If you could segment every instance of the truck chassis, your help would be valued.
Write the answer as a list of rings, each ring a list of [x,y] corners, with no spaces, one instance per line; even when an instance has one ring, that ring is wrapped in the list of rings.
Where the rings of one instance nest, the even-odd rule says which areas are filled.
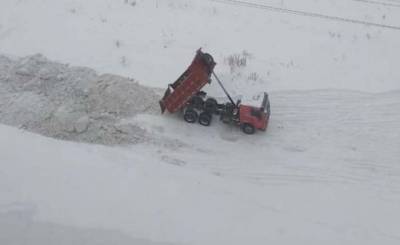
[[[192,63],[189,67],[173,84],[169,84],[160,103],[162,114],[167,110],[171,113],[179,111],[183,111],[183,117],[186,122],[190,123],[194,123],[198,121],[201,125],[206,126],[210,125],[214,115],[218,115],[221,121],[225,123],[229,123],[239,125],[244,133],[249,134],[255,133],[256,129],[265,131],[268,125],[270,114],[271,114],[268,94],[264,92],[264,97],[260,107],[255,107],[246,105],[242,105],[240,99],[235,103],[227,91],[218,77],[214,72],[215,63],[213,57],[207,53],[203,53],[199,48]],[[211,78],[212,74],[230,101],[225,103],[220,103],[215,99],[207,96],[205,92],[201,90],[207,83],[211,83]]]

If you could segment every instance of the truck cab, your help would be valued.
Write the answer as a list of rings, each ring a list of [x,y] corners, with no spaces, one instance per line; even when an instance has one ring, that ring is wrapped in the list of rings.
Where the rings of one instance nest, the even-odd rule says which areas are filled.
[[[200,48],[196,53],[196,55],[191,64],[186,70],[174,83],[170,84],[159,102],[162,114],[166,111],[171,113],[182,112],[184,120],[189,123],[199,122],[202,126],[209,126],[214,115],[219,115],[222,122],[227,123],[233,123],[240,126],[245,134],[254,134],[256,129],[265,131],[268,125],[270,114],[270,105],[267,93],[264,93],[263,101],[260,107],[256,107],[248,105],[242,105],[239,100],[236,104],[214,71],[216,64],[213,58],[210,54],[202,52]],[[202,89],[206,84],[211,83],[211,76],[212,74],[230,101],[226,103],[219,104],[216,99],[206,96]]]
[[[270,104],[268,94],[264,92],[264,97],[262,103],[260,107],[256,107],[247,105],[239,105],[239,119],[240,125],[244,133],[249,134],[253,134],[256,128],[257,129],[265,131],[268,125],[269,118],[271,113],[270,110]]]

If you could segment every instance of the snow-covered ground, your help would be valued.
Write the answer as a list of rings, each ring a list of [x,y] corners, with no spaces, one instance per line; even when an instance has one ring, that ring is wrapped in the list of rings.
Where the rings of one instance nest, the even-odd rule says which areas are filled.
[[[252,73],[256,73],[262,83],[256,86],[255,90],[307,89],[328,88],[350,89],[376,92],[399,88],[400,71],[396,68],[400,51],[398,47],[400,31],[316,18],[285,14],[206,0],[87,0],[83,1],[79,0],[2,0],[0,11],[0,53],[22,56],[40,53],[51,59],[78,65],[89,66],[101,72],[114,73],[134,78],[145,84],[160,87],[176,79],[191,60],[196,49],[202,47],[212,54],[218,62],[217,73],[222,75],[229,72],[229,67],[223,61],[230,56],[247,51],[252,57],[238,82],[244,86],[242,80],[248,78]],[[245,0],[280,7],[389,25],[400,26],[400,8],[384,6],[349,0],[257,0]],[[240,87],[234,92],[245,93],[246,89]]]
[[[275,113],[267,134],[244,136],[236,129],[217,124],[210,128],[187,124],[178,118],[143,115],[132,119],[131,123],[140,125],[159,140],[126,147],[105,147],[58,141],[4,126],[0,128],[1,165],[0,198],[3,227],[21,227],[16,234],[7,232],[0,235],[0,241],[14,241],[18,245],[21,238],[33,242],[20,244],[41,244],[34,233],[46,228],[50,232],[60,229],[55,224],[75,227],[77,244],[86,244],[79,234],[88,229],[100,229],[110,232],[102,234],[105,240],[121,238],[110,231],[118,231],[125,236],[175,244],[351,244],[395,244],[399,243],[400,197],[400,147],[399,113],[400,107],[399,92],[372,95],[343,91],[314,91],[310,92],[285,92],[273,94]],[[49,235],[41,238],[49,244],[53,236]],[[54,224],[42,227],[45,221]],[[96,237],[97,232],[86,232]],[[95,239],[89,237],[88,240],[94,244]]]
[[[400,72],[397,68],[400,38],[400,30],[264,10],[221,1],[189,0],[86,0],[1,0],[0,5],[0,52],[18,61],[17,65],[0,55],[0,121],[16,128],[0,124],[0,244],[32,245],[69,244],[142,244],[146,245],[181,244],[195,245],[210,244],[400,244]],[[105,103],[109,99],[122,100],[130,93],[140,97],[132,88],[142,89],[125,78],[107,75],[98,77],[92,69],[72,68],[50,62],[39,56],[22,59],[14,58],[39,53],[55,61],[93,68],[100,73],[110,73],[133,78],[143,85],[162,88],[177,78],[190,62],[199,46],[212,54],[218,63],[216,70],[232,93],[254,102],[261,91],[269,91],[272,105],[272,116],[268,131],[251,136],[244,135],[235,127],[228,127],[215,120],[210,128],[186,124],[179,116],[150,114],[144,109],[130,114],[123,103]],[[80,140],[76,137],[63,137],[20,125],[21,119],[34,118],[42,126],[66,105],[73,105],[78,100],[80,106],[70,114],[63,110],[62,116],[75,122],[76,113],[84,111],[86,117],[99,123],[111,121],[94,115],[100,111],[113,115],[111,127],[117,122],[138,129],[134,137],[142,137],[136,144],[107,146],[62,141],[25,131],[20,127],[53,137]],[[400,3],[392,0],[359,1],[349,0],[245,0],[263,5],[390,26],[400,25]],[[74,90],[86,85],[86,78],[105,83],[88,90]],[[207,90],[217,96],[223,95],[214,83]],[[246,65],[236,66],[228,62],[233,59],[244,59]],[[38,107],[31,97],[49,101]],[[41,108],[49,108],[48,114],[38,114]],[[63,79],[52,77],[56,73],[64,74]],[[66,99],[55,96],[64,90]],[[89,104],[98,108],[91,110],[85,108]],[[143,100],[142,109],[150,102]]]

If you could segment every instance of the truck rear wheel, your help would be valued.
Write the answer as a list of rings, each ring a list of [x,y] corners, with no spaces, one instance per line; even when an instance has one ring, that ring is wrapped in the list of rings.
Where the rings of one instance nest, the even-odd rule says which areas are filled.
[[[198,120],[201,125],[205,126],[209,126],[211,124],[212,116],[212,115],[206,112],[202,112],[200,115]]]
[[[254,134],[255,133],[255,129],[254,126],[248,123],[243,123],[241,127],[243,132],[250,135],[250,134]]]
[[[189,123],[194,123],[196,122],[198,118],[198,114],[195,110],[191,109],[187,109],[184,114],[184,120]]]
[[[205,111],[211,114],[213,114],[217,111],[217,107],[218,103],[215,98],[209,98],[205,101],[204,106]]]

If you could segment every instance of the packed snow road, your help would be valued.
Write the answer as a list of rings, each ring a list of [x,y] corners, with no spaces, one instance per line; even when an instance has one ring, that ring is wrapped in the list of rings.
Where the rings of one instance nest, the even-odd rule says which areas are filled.
[[[181,118],[173,116],[160,120],[157,116],[141,115],[134,119],[137,125],[146,125],[145,130],[176,139],[204,153],[193,156],[174,152],[173,156],[182,159],[194,168],[205,167],[212,172],[224,175],[230,175],[265,184],[292,184],[298,182],[325,183],[345,183],[354,184],[373,183],[382,187],[398,184],[400,153],[400,116],[397,112],[400,108],[400,91],[377,94],[372,94],[340,90],[318,90],[314,91],[285,91],[271,93],[272,108],[273,112],[267,133],[260,132],[253,136],[246,136],[236,127],[223,125],[216,118],[211,128],[205,128],[199,125],[185,124]],[[222,156],[225,161],[215,161],[215,154]],[[266,165],[270,167],[265,173]],[[399,191],[396,186],[393,191]]]

